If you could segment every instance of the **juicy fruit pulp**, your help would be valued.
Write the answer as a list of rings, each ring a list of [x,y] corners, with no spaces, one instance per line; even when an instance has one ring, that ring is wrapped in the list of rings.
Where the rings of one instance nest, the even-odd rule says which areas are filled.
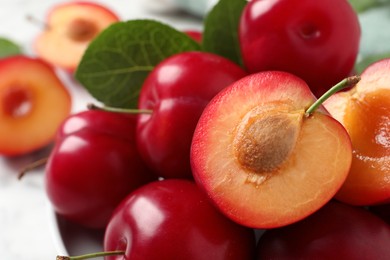
[[[301,0],[254,0],[249,2],[243,11],[240,22],[239,35],[244,64],[250,73],[268,70],[282,70],[295,74],[307,82],[314,94],[318,97],[323,94],[326,90],[349,75],[353,68],[358,52],[360,40],[360,27],[357,15],[347,0],[331,0],[323,1]]]
[[[390,88],[388,72],[390,71],[390,60],[382,60],[382,61],[372,65],[361,74],[362,79],[354,88],[347,92],[339,93],[328,100],[325,105],[331,114],[345,126],[351,138],[353,147],[353,157],[351,169],[347,179],[336,196],[339,200],[356,205],[371,205],[379,203],[386,203],[390,202],[390,97]]]
[[[62,121],[68,116],[71,111],[71,98],[69,92],[57,76],[53,68],[41,60],[22,56],[15,56],[1,59],[0,67],[0,153],[7,155],[21,155],[41,148],[49,144],[53,139],[58,128]]]
[[[205,190],[218,207],[229,217],[241,224],[257,228],[270,228],[290,224],[314,212],[332,198],[345,179],[350,167],[352,154],[349,136],[343,127],[326,113],[321,107],[310,116],[306,116],[305,111],[315,100],[308,86],[300,79],[288,73],[271,71],[251,75],[240,80],[218,94],[204,110],[194,134],[191,153],[192,167],[195,179]]]
[[[231,221],[224,216],[210,203],[208,199],[195,183],[185,180],[170,179],[150,183],[136,190],[123,200],[114,213],[106,229],[104,247],[105,251],[124,250],[126,257],[120,256],[107,257],[107,259],[131,259],[135,260],[154,259],[222,260],[237,259],[250,260],[254,258],[255,238],[253,230],[241,226]]]
[[[50,63],[70,71],[75,70],[86,48],[95,36],[112,23],[119,21],[118,16],[105,7],[91,2],[74,1],[70,3],[65,3],[57,5],[52,9],[47,18],[47,28],[38,37],[35,42],[35,50],[40,57]]]
[[[372,190],[370,193],[375,192],[375,190],[382,189],[387,195],[382,202],[390,202],[390,187],[388,178],[390,170],[390,90],[386,91],[377,91],[377,93],[372,93],[372,97],[367,95],[364,100],[356,101],[349,105],[346,112],[349,115],[345,118],[344,125],[348,130],[353,143],[354,151],[352,164],[350,172],[357,175],[359,183],[365,184],[363,189]],[[363,201],[366,200],[369,204],[366,192],[359,192],[360,187],[356,187],[352,186],[357,200]],[[338,193],[337,197],[343,199],[343,193],[346,192],[347,186],[344,186],[342,190]],[[370,185],[374,181],[379,181],[378,185]],[[357,121],[361,127],[355,127]]]

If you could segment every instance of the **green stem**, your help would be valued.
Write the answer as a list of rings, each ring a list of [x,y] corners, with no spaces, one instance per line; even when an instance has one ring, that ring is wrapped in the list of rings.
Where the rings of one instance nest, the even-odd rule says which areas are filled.
[[[122,255],[126,254],[125,253],[125,251],[110,251],[106,252],[101,252],[93,253],[77,256],[58,256],[57,255],[56,260],[82,260],[94,258],[105,256]]]
[[[134,109],[120,108],[104,106],[105,107],[100,107],[94,104],[88,104],[87,107],[88,109],[93,110],[100,110],[105,111],[118,113],[133,114],[152,114],[153,112],[152,110],[144,109]]]
[[[318,107],[323,104],[324,101],[337,92],[345,88],[353,86],[357,84],[360,80],[360,76],[352,76],[347,78],[346,78],[335,85],[331,88],[312,104],[306,111],[306,116],[310,116],[313,112],[315,112]]]

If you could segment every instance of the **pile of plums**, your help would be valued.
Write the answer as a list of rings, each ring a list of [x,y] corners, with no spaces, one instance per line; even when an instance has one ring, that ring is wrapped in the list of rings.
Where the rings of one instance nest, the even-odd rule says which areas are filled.
[[[384,259],[390,258],[390,233],[388,207],[390,200],[390,59],[380,61],[370,66],[359,76],[351,77],[359,46],[360,28],[357,15],[346,0],[313,1],[307,0],[252,0],[246,5],[241,16],[239,36],[245,68],[215,54],[203,52],[185,52],[169,57],[156,66],[144,82],[139,96],[138,115],[93,109],[74,114],[64,121],[57,134],[55,146],[48,161],[45,174],[47,194],[56,212],[67,219],[89,228],[105,229],[104,248],[107,259]],[[333,95],[332,91],[350,87]]]

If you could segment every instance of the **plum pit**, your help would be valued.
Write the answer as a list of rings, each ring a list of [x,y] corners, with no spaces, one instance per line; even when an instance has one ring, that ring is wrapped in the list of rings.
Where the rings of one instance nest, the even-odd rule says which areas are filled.
[[[267,179],[266,177],[280,169],[284,162],[287,161],[294,148],[297,141],[303,116],[303,112],[297,113],[274,109],[255,108],[248,112],[239,125],[234,141],[234,146],[236,158],[241,167],[249,171],[250,179],[254,182],[258,184],[259,180],[263,181]]]
[[[72,20],[68,27],[67,34],[72,40],[80,42],[84,42],[92,40],[97,34],[99,30],[96,24],[93,22],[89,20],[81,18],[77,18],[77,19]]]
[[[19,118],[24,117],[29,115],[32,109],[32,93],[25,87],[18,85],[13,85],[6,90],[2,98],[3,110],[5,114],[9,117],[15,118]]]

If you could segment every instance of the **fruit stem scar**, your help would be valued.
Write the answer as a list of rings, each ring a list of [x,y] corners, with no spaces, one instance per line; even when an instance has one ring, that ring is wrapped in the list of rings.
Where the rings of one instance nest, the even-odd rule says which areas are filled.
[[[78,256],[58,256],[57,255],[56,260],[79,260],[90,259],[105,256],[124,255],[125,253],[125,251],[109,251],[105,252],[100,252],[88,254],[86,254]]]
[[[87,108],[90,110],[99,110],[111,112],[129,114],[152,114],[153,112],[153,110],[143,109],[134,109],[120,108],[107,106],[101,107],[91,103],[87,105]]]
[[[315,112],[318,107],[326,100],[331,96],[337,92],[348,87],[352,87],[356,85],[360,80],[360,76],[355,75],[355,76],[348,77],[344,79],[332,87],[326,92],[318,99],[306,110],[305,115],[306,117],[310,116],[313,112]]]

